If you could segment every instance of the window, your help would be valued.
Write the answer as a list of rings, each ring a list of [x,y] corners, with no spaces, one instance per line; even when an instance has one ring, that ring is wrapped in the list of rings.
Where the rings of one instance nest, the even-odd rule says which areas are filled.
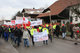
[[[76,16],[75,21],[78,21],[78,17],[77,18]]]
[[[73,19],[71,18],[73,17],[70,17],[70,21],[71,23]]]
[[[63,21],[63,24],[65,24],[65,21]]]

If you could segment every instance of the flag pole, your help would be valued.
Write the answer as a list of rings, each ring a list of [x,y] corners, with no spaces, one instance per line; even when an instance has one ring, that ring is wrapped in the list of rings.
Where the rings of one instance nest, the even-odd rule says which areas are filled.
[[[23,19],[24,17],[24,12],[22,13],[23,15]],[[24,21],[23,22],[24,24]],[[23,24],[22,25],[23,27]],[[26,24],[25,23],[25,25],[26,25]]]

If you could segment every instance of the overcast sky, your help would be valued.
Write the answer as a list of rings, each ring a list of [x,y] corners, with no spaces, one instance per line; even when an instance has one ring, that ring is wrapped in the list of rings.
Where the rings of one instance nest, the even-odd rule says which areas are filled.
[[[40,8],[44,7],[44,8],[49,6],[55,2],[56,1],[58,0],[0,0],[0,19],[11,19],[13,15],[14,16],[18,11],[20,11],[24,8],[34,8],[32,7],[36,8]]]

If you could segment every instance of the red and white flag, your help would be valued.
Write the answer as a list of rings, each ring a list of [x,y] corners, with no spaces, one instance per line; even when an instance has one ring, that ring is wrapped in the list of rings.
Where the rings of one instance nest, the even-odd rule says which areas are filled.
[[[11,20],[11,23],[14,24],[15,24],[15,20]]]
[[[23,21],[25,21],[25,17],[23,17]]]

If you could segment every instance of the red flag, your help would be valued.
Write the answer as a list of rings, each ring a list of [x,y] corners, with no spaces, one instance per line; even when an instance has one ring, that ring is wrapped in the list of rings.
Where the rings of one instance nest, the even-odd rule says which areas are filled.
[[[29,20],[28,22],[29,26],[31,23]]]
[[[34,28],[34,26],[31,27]]]
[[[25,21],[25,17],[23,17],[24,22]]]
[[[23,24],[23,28],[25,25],[26,24]]]
[[[39,32],[39,28],[37,28],[38,33]]]
[[[26,26],[30,26],[30,24],[26,24]]]

